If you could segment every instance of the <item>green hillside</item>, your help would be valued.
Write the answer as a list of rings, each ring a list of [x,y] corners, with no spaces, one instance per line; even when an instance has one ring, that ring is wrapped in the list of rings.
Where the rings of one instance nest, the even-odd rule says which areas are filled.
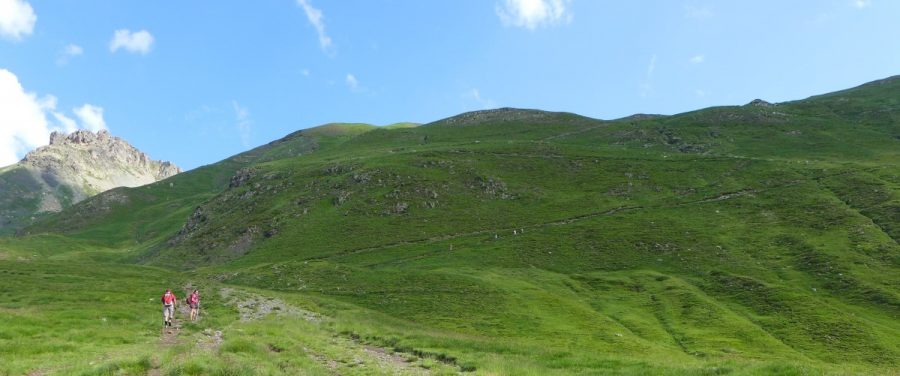
[[[41,208],[42,194],[52,195],[61,206],[70,206],[74,200],[75,194],[70,186],[55,181],[51,175],[38,176],[27,168],[17,165],[0,168],[0,186],[4,187],[0,195],[0,236],[14,234],[16,230],[34,222],[36,218],[41,217],[47,214]]]
[[[0,329],[0,374],[38,370],[68,374],[73,368],[96,374],[385,374],[410,372],[500,374],[892,374],[900,364],[900,76],[847,90],[787,103],[718,107],[670,116],[639,115],[606,122],[568,113],[507,109],[472,112],[420,126],[377,127],[361,124],[331,124],[298,132],[240,155],[143,187],[108,191],[34,223],[15,238],[0,238],[1,318],[12,324]],[[188,327],[173,344],[157,338],[157,305],[148,302],[163,285],[200,284],[210,297],[211,318]],[[283,312],[247,321],[231,292],[285,303]],[[68,314],[74,295],[100,302]],[[223,344],[203,347],[209,330],[222,330]],[[49,281],[67,297],[33,289]],[[404,359],[393,363],[377,357],[382,350]],[[51,322],[53,331],[41,333],[38,318]],[[107,332],[103,341],[88,341],[90,334]],[[92,322],[101,311],[113,320]]]

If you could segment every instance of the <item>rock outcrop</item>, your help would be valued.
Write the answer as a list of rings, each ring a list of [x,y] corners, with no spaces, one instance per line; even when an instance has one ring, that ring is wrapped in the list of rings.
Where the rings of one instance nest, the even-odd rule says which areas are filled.
[[[777,106],[774,104],[761,99],[754,99],[754,100],[750,102],[747,104],[748,106],[765,107],[772,107]]]
[[[111,136],[108,131],[102,130],[96,133],[85,130],[80,130],[68,135],[56,132],[51,133],[49,145],[37,149],[27,154],[20,164],[38,170],[43,174],[51,174],[61,181],[69,182],[82,187],[81,191],[90,196],[118,186],[132,187],[143,185],[167,178],[181,172],[180,168],[169,162],[151,160],[147,155],[120,138]]]

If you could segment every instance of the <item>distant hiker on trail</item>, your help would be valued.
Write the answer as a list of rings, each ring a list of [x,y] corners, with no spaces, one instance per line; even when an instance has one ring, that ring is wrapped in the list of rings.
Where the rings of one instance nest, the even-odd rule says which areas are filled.
[[[170,321],[174,318],[175,308],[177,302],[177,298],[175,295],[170,289],[166,289],[165,293],[161,296],[161,301],[163,305],[164,325],[166,327],[172,327],[172,322]]]
[[[190,313],[190,320],[195,321],[198,317],[200,300],[199,291],[195,289],[190,295],[187,300],[191,310]]]

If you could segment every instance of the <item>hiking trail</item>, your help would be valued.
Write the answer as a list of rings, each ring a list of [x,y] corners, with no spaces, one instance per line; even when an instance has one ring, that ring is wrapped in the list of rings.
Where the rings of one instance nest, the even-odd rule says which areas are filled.
[[[332,374],[354,374],[364,369],[381,374],[410,375],[428,375],[434,373],[430,368],[436,365],[426,366],[425,359],[417,355],[398,352],[363,342],[357,338],[334,334],[324,343],[307,343],[298,348],[281,348],[272,344],[267,345],[269,352],[280,353],[286,351],[310,358]],[[215,289],[223,304],[237,310],[238,317],[234,324],[240,325],[273,316],[285,321],[301,320],[320,325],[326,319],[317,313],[306,310],[274,297],[267,296],[233,287],[220,287]],[[182,288],[187,291],[183,299],[180,295],[172,327],[161,329],[158,345],[161,354],[177,345],[191,345],[191,350],[174,356],[178,359],[198,353],[209,353],[216,354],[223,343],[229,330],[241,331],[240,327],[234,328],[229,326],[220,330],[208,328],[198,332],[187,330],[182,333],[184,320],[189,320],[190,308],[185,299],[194,288],[190,283]],[[153,367],[147,371],[147,375],[154,376],[165,374],[159,355],[153,359]],[[456,364],[442,364],[441,368],[455,368]]]

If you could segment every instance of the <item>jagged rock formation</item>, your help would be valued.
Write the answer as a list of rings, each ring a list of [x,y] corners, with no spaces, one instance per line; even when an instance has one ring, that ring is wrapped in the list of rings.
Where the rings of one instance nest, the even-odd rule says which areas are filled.
[[[51,174],[59,180],[69,182],[80,187],[82,192],[89,196],[119,186],[133,187],[148,184],[174,175],[182,171],[170,162],[152,160],[145,154],[118,137],[112,137],[105,129],[95,133],[85,130],[80,130],[68,135],[56,132],[52,132],[49,145],[39,148],[27,154],[20,164],[40,170],[42,174]]]
[[[151,160],[147,155],[120,138],[111,136],[105,129],[96,133],[85,130],[80,130],[70,134],[53,132],[50,137],[50,143],[29,153],[17,164],[0,169],[0,233],[8,233],[30,222],[36,214],[60,211],[66,207],[99,193],[120,186],[133,187],[148,184],[180,173],[181,169],[169,162]]]

